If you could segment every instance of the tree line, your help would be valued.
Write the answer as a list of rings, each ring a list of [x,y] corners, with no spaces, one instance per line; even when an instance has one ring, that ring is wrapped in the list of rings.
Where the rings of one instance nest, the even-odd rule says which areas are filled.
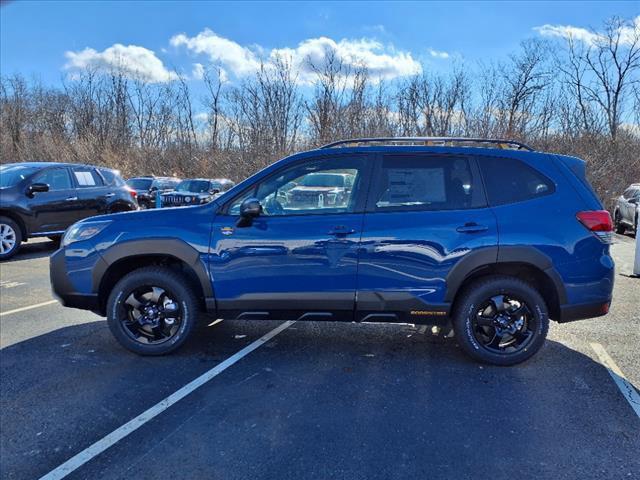
[[[326,51],[321,64],[309,64],[314,80],[312,85],[299,83],[299,74],[286,56],[272,59],[248,77],[229,83],[220,67],[211,64],[203,73],[204,93],[194,93],[193,84],[182,74],[163,84],[132,77],[125,69],[85,69],[66,78],[58,88],[17,75],[0,77],[0,163],[27,161],[55,161],[97,164],[119,169],[126,176],[144,174],[215,177],[226,177],[238,181],[287,154],[346,138],[382,136],[458,136],[513,139],[525,142],[537,149],[579,156],[588,162],[589,179],[606,204],[632,181],[640,181],[640,32],[632,20],[612,18],[586,39],[569,37],[553,41],[529,39],[507,58],[470,65],[458,60],[449,73],[435,73],[424,64],[422,74],[392,81],[373,78],[365,65],[346,64],[334,51]]]

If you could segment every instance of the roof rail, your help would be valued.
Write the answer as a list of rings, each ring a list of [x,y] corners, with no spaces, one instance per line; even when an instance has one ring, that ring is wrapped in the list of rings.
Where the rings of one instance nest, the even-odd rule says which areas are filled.
[[[467,146],[472,147],[487,144],[494,145],[501,149],[509,149],[535,151],[534,149],[527,145],[518,141],[499,139],[469,138],[447,137],[380,137],[378,138],[357,138],[338,141],[322,146],[322,149],[351,146],[360,146],[364,144],[374,144],[404,146]]]

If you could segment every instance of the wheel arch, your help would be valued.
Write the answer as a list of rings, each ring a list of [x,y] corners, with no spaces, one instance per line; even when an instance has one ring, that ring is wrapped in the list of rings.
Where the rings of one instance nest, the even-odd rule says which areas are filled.
[[[555,269],[549,257],[533,247],[527,246],[510,246],[508,247],[490,247],[474,252],[456,264],[447,277],[447,290],[445,301],[450,302],[454,308],[456,301],[467,286],[481,277],[499,274],[513,276],[525,280],[537,289],[543,297],[549,310],[551,318],[556,319],[560,318],[560,306],[567,302],[565,287],[560,276]]]
[[[155,265],[165,266],[180,270],[185,276],[194,289],[197,297],[203,309],[210,309],[213,301],[213,292],[211,282],[197,250],[183,241],[175,239],[153,239],[119,243],[105,251],[102,255],[105,267],[94,271],[94,284],[99,301],[101,312],[105,311],[107,298],[115,285],[122,277],[135,270],[145,267]]]

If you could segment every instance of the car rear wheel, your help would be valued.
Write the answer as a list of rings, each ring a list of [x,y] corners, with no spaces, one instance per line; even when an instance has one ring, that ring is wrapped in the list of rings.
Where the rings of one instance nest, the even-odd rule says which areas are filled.
[[[107,319],[110,330],[122,346],[137,354],[146,355],[161,355],[173,351],[182,345],[187,339],[197,321],[198,305],[190,284],[179,272],[163,267],[145,267],[130,273],[121,279],[112,290],[107,303]]]
[[[19,226],[11,218],[5,217],[0,217],[0,260],[6,260],[14,256],[17,252],[22,241],[22,233]]]
[[[466,288],[454,309],[453,324],[456,336],[462,349],[473,358],[482,362],[505,366],[513,365],[525,361],[536,353],[543,346],[548,330],[549,323],[547,307],[544,300],[535,288],[518,278],[506,276],[492,276],[478,280]]]
[[[621,222],[620,214],[617,210],[614,214],[614,225],[615,233],[620,234],[624,234],[626,230],[626,229],[625,225]]]

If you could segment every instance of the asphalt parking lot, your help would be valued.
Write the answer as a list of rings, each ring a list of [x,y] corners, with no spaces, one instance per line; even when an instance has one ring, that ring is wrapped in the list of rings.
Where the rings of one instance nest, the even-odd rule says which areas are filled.
[[[14,260],[0,265],[0,477],[7,479],[38,478],[79,457],[69,478],[345,479],[438,478],[640,478],[640,404],[636,404],[640,382],[640,279],[631,277],[634,239],[617,235],[613,250],[617,265],[614,301],[609,316],[564,325],[552,324],[547,344],[539,354],[525,364],[508,368],[480,365],[465,358],[453,339],[439,339],[420,326],[220,321],[208,327],[205,321],[189,343],[174,355],[158,358],[140,358],[118,347],[103,319],[85,311],[64,309],[51,298],[48,277],[48,256],[54,249],[52,242],[30,242]],[[208,371],[210,379],[194,389],[187,384]],[[155,415],[143,416],[133,428],[122,426],[152,408]],[[253,343],[271,331],[269,340]],[[85,451],[97,442],[100,448]]]

